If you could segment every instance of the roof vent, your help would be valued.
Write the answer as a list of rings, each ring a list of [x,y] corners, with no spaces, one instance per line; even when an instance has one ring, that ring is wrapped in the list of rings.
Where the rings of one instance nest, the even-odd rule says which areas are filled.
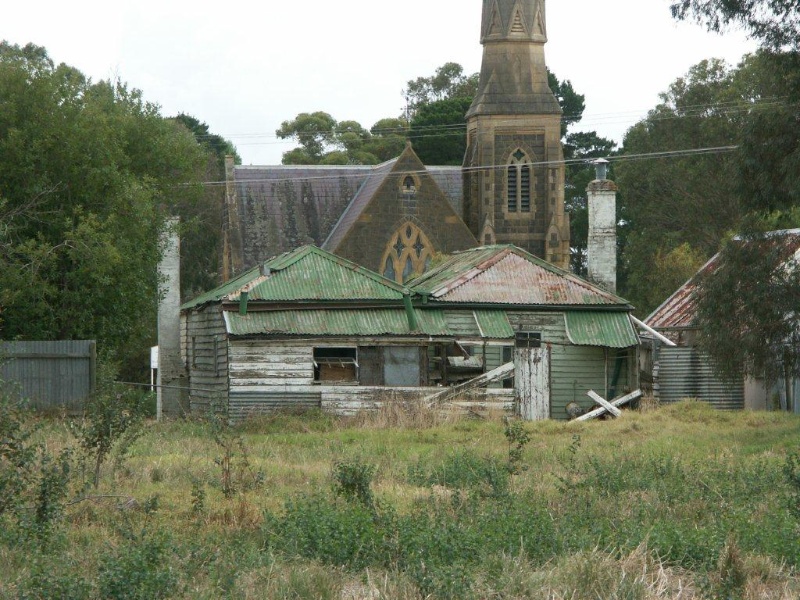
[[[596,160],[591,163],[595,166],[596,172],[596,180],[607,180],[609,161],[601,158]]]

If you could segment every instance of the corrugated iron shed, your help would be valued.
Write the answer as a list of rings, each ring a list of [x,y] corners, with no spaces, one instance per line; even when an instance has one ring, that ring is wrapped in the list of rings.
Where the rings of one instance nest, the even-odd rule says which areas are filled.
[[[628,314],[623,312],[573,311],[565,312],[567,335],[573,344],[581,346],[597,346],[613,348],[628,348],[638,345],[639,341]]]
[[[609,306],[630,307],[624,299],[609,293],[518,248],[505,246],[487,246],[458,253],[443,263],[409,283],[412,290],[440,302],[540,306]]]
[[[296,250],[273,258],[224,285],[185,304],[182,309],[196,308],[205,304],[227,300],[238,301],[242,292],[247,290],[250,301],[351,301],[355,300],[400,301],[409,291],[396,283],[351,262],[312,246],[305,246]]]

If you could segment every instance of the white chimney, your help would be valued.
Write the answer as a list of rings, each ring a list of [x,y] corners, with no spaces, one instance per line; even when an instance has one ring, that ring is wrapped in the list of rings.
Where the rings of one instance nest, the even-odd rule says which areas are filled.
[[[588,264],[588,280],[611,293],[616,293],[617,265],[617,252],[616,229],[617,224],[616,209],[616,193],[618,189],[614,182],[607,179],[608,161],[604,159],[600,159],[594,162],[596,170],[596,179],[590,183],[587,189],[588,201],[588,219],[589,223],[587,256]]]
[[[158,335],[157,414],[160,421],[162,415],[175,416],[183,416],[187,411],[186,401],[189,395],[183,392],[187,383],[186,372],[181,358],[180,335],[180,241],[178,233],[179,218],[171,218],[166,221],[164,229],[161,235],[162,257],[158,267],[159,280]]]

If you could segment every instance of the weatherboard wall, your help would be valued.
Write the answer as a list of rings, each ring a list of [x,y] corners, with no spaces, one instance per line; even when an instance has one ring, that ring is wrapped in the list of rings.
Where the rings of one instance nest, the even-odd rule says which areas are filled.
[[[228,401],[228,378],[229,364],[227,334],[220,304],[212,304],[186,313],[182,344],[189,377],[191,411],[196,414],[206,414],[213,406],[218,410],[225,408]]]
[[[621,363],[616,383],[616,395],[631,388],[634,383],[631,373],[631,350],[617,350],[596,346],[575,346],[568,338],[564,313],[560,312],[508,312],[509,321],[516,332],[542,333],[542,346],[548,346],[550,354],[550,417],[555,420],[567,420],[569,416],[566,409],[569,404],[576,403],[585,411],[596,407],[587,394],[590,389],[607,398],[611,393],[617,368],[615,362],[619,356]]]

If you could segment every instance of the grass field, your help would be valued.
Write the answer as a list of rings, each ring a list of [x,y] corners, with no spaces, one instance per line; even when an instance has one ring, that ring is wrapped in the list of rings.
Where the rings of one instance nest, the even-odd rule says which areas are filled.
[[[98,489],[82,483],[92,480],[93,466],[82,461],[67,419],[42,419],[28,443],[41,442],[44,448],[19,503],[0,512],[0,598],[336,598],[391,598],[692,599],[800,599],[800,517],[799,418],[775,413],[719,413],[698,402],[625,413],[621,419],[583,424],[546,422],[508,428],[501,418],[443,418],[430,414],[381,414],[344,422],[321,414],[283,415],[253,420],[233,430],[203,422],[149,423],[123,456],[112,453],[102,466]],[[46,461],[71,447],[68,476],[57,460]],[[0,468],[11,468],[0,452]]]

